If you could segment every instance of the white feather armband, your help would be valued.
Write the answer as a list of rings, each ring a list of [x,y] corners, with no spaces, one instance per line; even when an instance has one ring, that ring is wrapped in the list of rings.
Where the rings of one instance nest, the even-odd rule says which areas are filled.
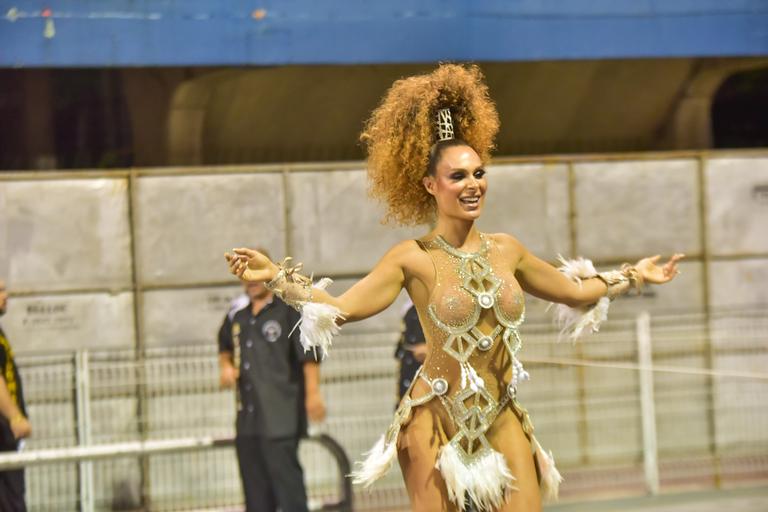
[[[345,318],[344,313],[336,307],[330,304],[311,302],[302,302],[299,307],[301,313],[300,326],[300,342],[306,353],[310,350],[315,351],[315,356],[317,360],[317,349],[320,348],[321,358],[325,358],[332,343],[333,337],[341,331],[337,321]],[[323,278],[311,287],[323,290],[333,282],[330,278]]]
[[[607,314],[610,304],[610,300],[607,296],[599,299],[597,303],[587,307],[573,308],[563,304],[555,304],[555,321],[560,329],[560,338],[566,336],[572,341],[576,341],[585,333],[598,332],[601,325],[607,318]],[[598,277],[598,273],[593,264],[590,260],[582,258],[567,260],[559,255],[559,260],[561,264],[559,268],[560,272],[580,286],[583,279]]]
[[[311,349],[316,351],[319,348],[323,358],[327,355],[329,349],[332,344],[333,337],[339,333],[340,328],[336,321],[344,318],[344,314],[337,308],[329,304],[309,302],[303,305],[301,309],[300,332],[300,341],[306,353]]]
[[[345,318],[344,313],[338,308],[329,304],[313,302],[312,297],[312,289],[323,290],[332,283],[331,279],[325,277],[313,285],[312,276],[308,277],[300,274],[301,264],[291,266],[291,258],[287,257],[282,264],[278,266],[279,270],[274,278],[265,285],[287,304],[301,312],[301,319],[291,332],[300,326],[300,341],[305,351],[314,350],[316,359],[319,347],[322,359],[326,356],[331,345],[333,337],[341,331],[337,322]]]

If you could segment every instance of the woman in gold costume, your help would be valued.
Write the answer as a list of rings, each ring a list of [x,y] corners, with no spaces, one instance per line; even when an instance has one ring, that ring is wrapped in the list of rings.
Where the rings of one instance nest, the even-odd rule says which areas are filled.
[[[488,185],[485,170],[499,125],[498,116],[477,66],[441,65],[434,72],[396,81],[369,120],[361,137],[368,150],[368,173],[372,195],[386,203],[387,219],[403,225],[430,224],[432,229],[418,240],[404,240],[390,249],[369,274],[337,298],[324,291],[324,283],[314,284],[287,261],[278,266],[253,249],[238,249],[226,256],[232,273],[247,281],[265,281],[278,295],[302,312],[302,341],[306,348],[327,348],[342,322],[362,320],[387,308],[405,287],[417,309],[429,350],[421,370],[397,409],[393,423],[354,472],[355,481],[368,485],[386,472],[394,459],[398,458],[414,511],[464,510],[470,501],[478,511],[540,511],[542,500],[556,498],[560,478],[551,455],[543,450],[535,438],[528,414],[515,398],[518,384],[529,376],[516,356],[522,344],[518,331],[524,315],[524,292],[563,305],[559,314],[573,338],[586,329],[597,330],[611,299],[644,283],[664,283],[676,276],[679,254],[660,267],[658,255],[614,271],[597,273],[589,260],[564,261],[560,270],[534,256],[512,235],[481,233],[474,224],[482,212]]]

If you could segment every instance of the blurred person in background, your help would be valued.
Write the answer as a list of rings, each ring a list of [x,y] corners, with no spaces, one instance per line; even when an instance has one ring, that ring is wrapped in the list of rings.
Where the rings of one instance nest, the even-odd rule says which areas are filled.
[[[31,426],[28,420],[24,401],[22,384],[18,370],[14,360],[12,349],[0,326],[0,393],[0,452],[13,452],[21,449],[22,440],[31,434]],[[25,489],[24,469],[0,471],[0,512],[14,512],[27,511],[24,499]],[[4,315],[7,309],[8,295],[4,281],[0,280],[0,316]]]
[[[225,255],[231,272],[247,282],[262,282],[301,313],[301,342],[307,347],[327,348],[343,322],[363,320],[388,308],[405,287],[423,321],[428,353],[410,391],[403,397],[392,422],[353,473],[354,482],[368,486],[387,472],[398,458],[413,511],[466,511],[470,503],[476,510],[500,512],[540,512],[543,500],[556,500],[561,478],[550,452],[544,450],[536,439],[529,414],[518,401],[517,388],[529,376],[517,356],[523,344],[518,330],[524,319],[524,291],[555,304],[565,334],[575,340],[581,333],[598,330],[612,300],[647,283],[665,283],[675,278],[680,253],[661,266],[657,255],[611,271],[598,272],[588,259],[563,260],[559,269],[536,257],[517,239],[506,233],[481,233],[477,226],[489,184],[485,171],[499,126],[498,115],[478,67],[442,64],[433,72],[396,81],[372,114],[361,137],[367,147],[370,193],[387,206],[387,219],[406,226],[427,224],[431,229],[420,238],[404,240],[391,248],[368,274],[337,298],[324,291],[324,279],[315,284],[287,259],[280,266],[258,251],[241,247]]]
[[[427,354],[426,342],[416,308],[409,299],[403,308],[403,329],[395,353],[395,357],[399,362],[398,397],[398,403],[410,387]]]
[[[299,328],[294,329],[300,318],[299,314],[277,297],[261,283],[245,283],[245,296],[236,298],[219,331],[218,339],[219,349],[220,383],[223,388],[235,388],[237,397],[236,449],[247,512],[307,511],[307,497],[302,470],[298,457],[299,439],[307,434],[307,417],[314,422],[323,421],[326,409],[319,388],[319,367],[313,351],[305,352],[299,342]]]

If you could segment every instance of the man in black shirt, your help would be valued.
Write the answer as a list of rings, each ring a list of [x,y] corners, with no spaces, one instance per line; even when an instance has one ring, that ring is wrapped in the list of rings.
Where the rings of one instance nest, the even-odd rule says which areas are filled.
[[[238,407],[236,429],[236,447],[247,512],[274,512],[279,508],[285,512],[307,512],[307,499],[302,470],[298,458],[298,440],[306,435],[307,415],[311,421],[321,421],[325,414],[325,407],[319,391],[319,366],[312,351],[305,353],[299,342],[299,328],[294,329],[300,318],[299,313],[274,296],[262,283],[246,283],[245,288],[247,298],[233,307],[225,319],[219,333],[219,357],[221,386],[236,387]]]
[[[422,364],[426,356],[426,344],[425,337],[418,316],[415,306],[409,300],[405,307],[405,312],[403,315],[403,330],[395,352],[395,356],[400,362],[400,367],[398,385],[398,401],[402,398],[410,386],[418,369]]]
[[[20,440],[30,435],[31,427],[27,417],[24,401],[21,380],[13,356],[12,350],[4,333],[0,327],[0,452],[18,451]],[[23,468],[18,470],[0,471],[0,510],[4,512],[21,512],[26,511],[24,499],[25,485]],[[0,317],[6,312],[8,295],[6,290],[4,281],[0,281]]]

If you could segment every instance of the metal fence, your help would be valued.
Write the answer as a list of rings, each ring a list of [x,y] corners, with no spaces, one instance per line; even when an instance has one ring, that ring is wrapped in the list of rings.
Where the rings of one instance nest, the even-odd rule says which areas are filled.
[[[601,333],[576,344],[559,343],[552,325],[532,324],[523,327],[523,360],[533,379],[519,389],[520,400],[530,409],[541,443],[554,452],[565,481],[560,491],[563,499],[664,492],[692,488],[716,488],[768,481],[768,307],[720,309],[709,316],[697,313],[610,319]],[[213,345],[148,349],[140,358],[135,351],[96,351],[18,357],[35,432],[21,455],[0,456],[0,468],[14,458],[39,459],[27,469],[29,510],[134,510],[142,507],[154,510],[238,509],[242,499],[234,451],[214,441],[233,437],[234,395],[218,388],[218,364]],[[397,332],[342,334],[322,368],[323,391],[328,405],[328,419],[317,430],[338,441],[351,459],[368,449],[390,421],[396,395],[394,348]],[[317,509],[344,501],[345,470],[323,445],[309,441],[300,447],[312,506]],[[393,470],[369,492],[355,489],[355,510],[391,510],[407,508],[407,499],[398,470]]]

